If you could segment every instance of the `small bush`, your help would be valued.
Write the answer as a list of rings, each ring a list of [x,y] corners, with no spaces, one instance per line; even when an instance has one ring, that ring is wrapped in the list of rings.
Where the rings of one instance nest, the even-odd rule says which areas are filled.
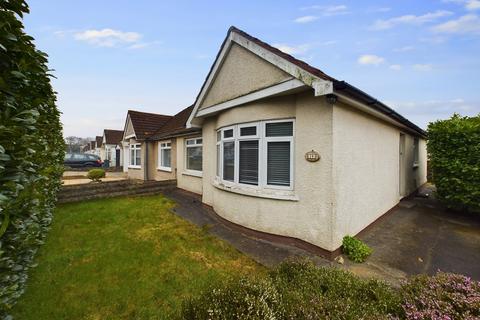
[[[280,319],[282,314],[280,297],[276,289],[268,279],[252,279],[242,278],[229,281],[222,286],[213,289],[205,293],[196,299],[187,300],[183,305],[182,316],[183,319],[194,320],[207,319],[211,320],[230,319],[260,320],[267,319]]]
[[[86,176],[94,182],[101,182],[100,178],[105,178],[106,175],[105,170],[101,169],[91,169]]]
[[[299,319],[383,319],[396,316],[401,312],[401,303],[400,296],[387,285],[379,281],[371,280],[363,280],[348,272],[330,268],[319,268],[307,261],[284,262],[269,273],[266,278],[232,280],[220,287],[216,286],[197,298],[188,300],[183,306],[182,318],[191,320],[208,319]]]
[[[480,319],[480,283],[462,275],[452,274],[439,272],[433,277],[429,277],[425,275],[416,276],[402,287],[404,317],[407,319],[450,319],[454,320],[461,319]]]
[[[456,114],[449,119],[437,121],[429,124],[428,129],[428,140],[427,144],[430,168],[432,172],[433,181],[437,189],[437,198],[450,208],[466,211],[473,211],[480,212],[480,115],[473,117],[462,117]]]
[[[350,259],[355,262],[364,262],[369,255],[374,251],[360,240],[350,236],[345,236],[342,243],[343,247],[343,251],[347,256]]]

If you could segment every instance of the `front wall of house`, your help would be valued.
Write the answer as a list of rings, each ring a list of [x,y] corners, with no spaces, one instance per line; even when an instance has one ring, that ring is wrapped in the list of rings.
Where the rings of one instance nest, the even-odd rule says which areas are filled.
[[[252,92],[281,82],[291,77],[291,76],[238,45],[233,44],[224,61],[211,87],[201,105],[200,109],[208,107]]]
[[[175,179],[176,170],[177,166],[176,149],[176,138],[171,139],[152,142],[149,147],[149,179],[159,181]],[[159,142],[171,142],[171,172],[159,169]]]
[[[331,179],[332,157],[332,126],[332,107],[327,104],[324,97],[314,98],[312,90],[300,94],[267,99],[230,109],[205,121],[203,127],[203,202],[211,205],[220,216],[237,224],[259,231],[301,239],[326,249],[334,249],[331,244],[332,230],[332,183]],[[216,174],[216,130],[221,127],[245,122],[280,119],[295,118],[294,157],[294,194],[298,200],[277,200],[244,195],[220,189],[213,184]],[[320,153],[322,159],[314,163],[305,161],[305,153],[313,149]]]
[[[144,180],[144,174],[145,154],[145,143],[139,142],[132,138],[133,139],[129,139],[129,144],[141,143],[141,168],[133,168],[129,166],[128,167],[128,178],[131,179],[139,179]],[[129,157],[128,157],[130,160],[130,150],[128,147],[127,150],[129,153]],[[130,163],[126,164],[129,165],[129,164]]]
[[[177,167],[177,186],[182,189],[198,194],[202,194],[203,186],[202,181],[202,177],[192,175],[186,171],[186,166],[185,143],[185,139],[196,137],[198,137],[198,135],[194,136],[188,137],[180,137],[176,138],[176,147],[177,161],[176,159]],[[203,160],[203,166],[205,166],[206,161],[204,157]],[[205,155],[205,151],[203,151],[203,158]]]
[[[335,190],[335,202],[334,215],[336,216],[334,238],[335,247],[340,247],[344,235],[355,235],[397,204],[400,198],[399,181],[399,142],[401,129],[361,112],[341,103],[337,103],[333,109],[333,161],[334,165],[333,175]],[[413,159],[413,136],[406,133],[405,162],[405,183],[408,187],[405,194],[412,192],[422,184],[426,182],[426,158],[425,141],[420,139],[420,166],[416,169],[412,169]]]

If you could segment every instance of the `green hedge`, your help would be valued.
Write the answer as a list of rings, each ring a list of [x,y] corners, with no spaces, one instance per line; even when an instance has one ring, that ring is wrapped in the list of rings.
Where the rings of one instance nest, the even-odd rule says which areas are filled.
[[[60,114],[55,104],[56,97],[51,85],[46,54],[36,49],[33,43],[33,38],[24,33],[21,20],[24,14],[29,12],[27,4],[21,0],[0,0],[0,318],[6,318],[11,307],[24,290],[28,270],[32,265],[36,250],[42,243],[51,220],[57,192],[61,185],[60,181],[65,147],[62,137],[62,128],[60,122]]]
[[[433,180],[437,189],[437,197],[449,207],[462,210],[475,211],[480,211],[480,115],[475,117],[462,117],[456,114],[449,119],[437,121],[429,124],[428,129],[428,144],[427,144]]]

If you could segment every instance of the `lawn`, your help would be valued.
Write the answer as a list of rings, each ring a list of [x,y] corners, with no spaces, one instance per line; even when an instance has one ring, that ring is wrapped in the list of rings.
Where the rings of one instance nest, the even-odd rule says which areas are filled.
[[[26,292],[12,311],[15,319],[30,320],[51,319],[170,319],[175,317],[184,298],[197,294],[208,285],[226,279],[230,275],[263,273],[265,269],[229,245],[211,235],[206,231],[178,217],[170,211],[174,203],[161,196],[104,199],[80,203],[60,205],[55,212],[55,218],[45,244],[40,250],[36,259],[38,266],[31,272]]]

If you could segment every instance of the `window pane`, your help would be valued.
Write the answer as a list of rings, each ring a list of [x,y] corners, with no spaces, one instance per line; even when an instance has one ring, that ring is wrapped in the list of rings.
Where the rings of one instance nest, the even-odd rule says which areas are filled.
[[[216,172],[217,177],[220,177],[220,166],[221,160],[220,155],[221,157],[220,152],[220,146],[221,145],[217,144],[216,149],[217,155]]]
[[[290,186],[290,142],[285,142],[269,142],[267,149],[267,184],[271,185],[286,186]]]
[[[202,171],[202,147],[198,146],[199,147],[187,147],[187,169],[192,170],[198,171]]]
[[[247,136],[256,135],[257,127],[255,126],[251,126],[253,127],[244,127],[240,128],[240,135],[243,136]]]
[[[135,151],[136,150],[132,149],[130,151],[130,163],[131,165],[135,165]]]
[[[278,122],[276,123],[267,123],[266,126],[266,135],[267,137],[288,136],[292,136],[293,134],[293,122]]]
[[[231,142],[225,142],[223,146],[224,155],[223,156],[223,179],[226,180],[230,181],[234,181],[234,160],[235,152],[234,148],[235,144],[232,140]]]
[[[139,149],[137,149],[135,153],[136,153],[136,165],[140,166],[141,164],[141,150]]]
[[[162,161],[161,166],[164,167],[170,168],[171,166],[171,149],[163,149],[161,152],[161,159]]]
[[[227,129],[229,130],[225,130],[224,133],[224,138],[229,138],[233,137],[233,129]]]
[[[217,131],[217,141],[220,141],[221,139],[221,131]]]
[[[258,185],[258,148],[259,144],[257,139],[253,141],[240,141],[239,150],[239,182],[247,184]]]
[[[195,144],[195,140],[187,140],[186,144],[188,145],[192,145]]]

